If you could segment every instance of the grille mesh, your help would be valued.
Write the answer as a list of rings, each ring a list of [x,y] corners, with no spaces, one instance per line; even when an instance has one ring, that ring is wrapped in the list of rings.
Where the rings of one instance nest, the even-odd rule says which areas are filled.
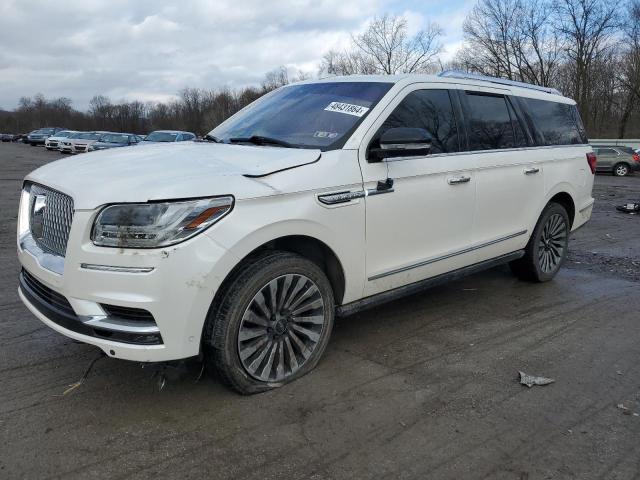
[[[46,206],[42,220],[42,234],[41,238],[34,238],[37,243],[44,249],[49,251],[57,255],[64,257],[66,253],[66,249],[74,212],[74,208],[73,201],[71,197],[55,190],[39,185],[34,184],[31,186],[30,203],[30,212],[33,212],[33,208],[36,196],[41,195],[46,196]]]

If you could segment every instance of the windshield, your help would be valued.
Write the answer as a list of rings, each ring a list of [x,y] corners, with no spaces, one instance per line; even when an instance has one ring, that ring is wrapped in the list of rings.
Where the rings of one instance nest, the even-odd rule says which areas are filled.
[[[70,135],[66,138],[75,139],[79,139],[84,138],[85,133],[81,132],[77,132]]]
[[[176,138],[179,134],[177,133],[161,132],[153,132],[148,135],[143,141],[158,142],[174,142]]]
[[[350,134],[391,87],[392,83],[362,82],[337,82],[294,85],[277,90],[251,104],[237,115],[212,130],[209,135],[226,143],[235,138],[266,137],[290,144],[296,147],[329,150],[339,148],[344,144]]]
[[[71,136],[74,132],[68,131],[61,131],[57,133],[56,132],[55,137],[66,138]]]
[[[36,133],[41,134],[53,134],[55,129],[53,128],[44,128],[36,131]]]
[[[100,142],[109,143],[118,143],[116,144],[128,143],[128,137],[127,135],[117,134],[103,134],[99,139]]]

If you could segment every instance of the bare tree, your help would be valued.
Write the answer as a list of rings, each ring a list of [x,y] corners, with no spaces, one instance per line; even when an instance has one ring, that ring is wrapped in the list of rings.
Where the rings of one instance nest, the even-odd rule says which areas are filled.
[[[480,0],[472,10],[463,24],[463,29],[466,45],[458,54],[457,63],[462,64],[465,69],[485,74],[547,86],[551,84],[559,66],[561,49],[561,41],[557,32],[550,24],[548,20],[551,13],[551,4],[546,0]]]
[[[566,92],[576,99],[581,110],[585,116],[593,118],[593,113],[590,109],[593,95],[589,79],[595,63],[604,56],[614,45],[614,38],[618,25],[617,15],[620,7],[620,1],[594,0],[558,0],[556,4],[556,28],[564,38],[564,52],[571,68],[572,79]]]
[[[437,65],[438,56],[442,50],[440,39],[443,33],[442,29],[435,23],[429,23],[426,27],[410,37],[406,18],[399,16],[385,15],[373,19],[363,34],[352,36],[351,46],[343,52],[331,51],[324,56],[320,69],[321,73],[340,75],[353,74],[370,74],[374,73],[385,74],[410,73],[430,71]]]

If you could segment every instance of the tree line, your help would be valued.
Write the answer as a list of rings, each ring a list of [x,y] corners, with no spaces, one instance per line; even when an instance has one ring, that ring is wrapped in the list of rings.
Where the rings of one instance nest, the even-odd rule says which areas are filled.
[[[613,0],[479,0],[463,23],[464,42],[451,61],[443,62],[442,27],[429,21],[422,30],[411,34],[406,17],[389,15],[374,18],[361,33],[352,35],[350,43],[345,49],[329,51],[321,60],[318,76],[362,74],[433,73],[448,69],[456,69],[551,87],[576,100],[590,137],[640,137],[640,118],[636,107],[640,105],[640,0],[621,1]],[[204,89],[184,88],[175,100],[167,102],[114,102],[100,94],[92,99],[86,112],[75,110],[69,98],[47,99],[41,95],[21,98],[18,107],[10,112],[0,111],[0,131],[25,132],[45,125],[87,130],[106,130],[144,133],[156,129],[179,129],[204,134],[243,107],[271,90],[294,81],[309,78],[309,74],[299,72],[292,76],[284,66],[265,74],[261,85],[241,88]]]

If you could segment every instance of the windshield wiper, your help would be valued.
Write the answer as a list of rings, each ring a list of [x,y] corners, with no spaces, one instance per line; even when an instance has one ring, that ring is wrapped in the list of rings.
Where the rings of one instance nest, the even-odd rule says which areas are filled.
[[[208,134],[203,137],[204,140],[216,143],[223,143],[222,140],[212,135]]]
[[[253,135],[248,137],[233,137],[229,139],[229,142],[234,143],[240,143],[244,142],[251,143],[258,145],[275,145],[282,146],[288,148],[299,148],[294,145],[285,141],[270,137],[263,136],[257,135]]]

